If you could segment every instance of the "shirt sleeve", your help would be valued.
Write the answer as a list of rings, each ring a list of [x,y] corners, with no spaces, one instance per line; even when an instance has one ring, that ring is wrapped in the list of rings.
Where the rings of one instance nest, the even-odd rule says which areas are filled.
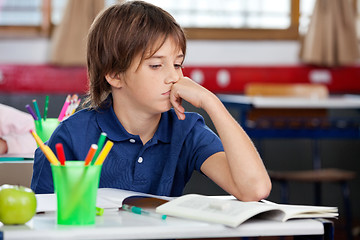
[[[205,124],[203,119],[201,117],[195,124],[188,136],[186,143],[187,147],[191,149],[189,152],[190,154],[189,158],[188,167],[189,171],[192,171],[194,169],[200,172],[200,168],[204,161],[214,154],[218,152],[224,151],[223,146],[219,137]]]

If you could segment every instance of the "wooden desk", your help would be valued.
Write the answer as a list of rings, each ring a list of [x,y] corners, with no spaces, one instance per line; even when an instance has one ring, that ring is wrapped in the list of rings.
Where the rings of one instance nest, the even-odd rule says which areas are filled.
[[[0,240],[29,239],[68,239],[167,239],[194,238],[244,237],[261,236],[301,236],[306,235],[311,239],[324,239],[321,237],[326,236],[325,239],[333,239],[333,233],[332,223],[309,219],[301,220],[293,220],[286,222],[267,221],[258,219],[248,221],[236,228],[225,227],[224,225],[216,224],[212,224],[169,217],[165,220],[131,213],[123,211],[118,211],[106,209],[103,216],[96,216],[96,225],[90,226],[65,226],[56,224],[56,217],[55,213],[38,214],[29,222],[25,225],[21,226],[2,226],[0,223]]]

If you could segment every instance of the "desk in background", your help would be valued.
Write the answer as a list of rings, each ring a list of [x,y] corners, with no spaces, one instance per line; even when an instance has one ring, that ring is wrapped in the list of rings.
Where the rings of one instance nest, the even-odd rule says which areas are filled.
[[[283,222],[271,221],[256,219],[245,222],[236,228],[232,228],[219,224],[212,224],[171,217],[168,217],[165,221],[160,219],[147,216],[139,215],[123,211],[109,210],[105,210],[104,215],[96,217],[96,224],[92,226],[65,226],[56,224],[56,214],[52,213],[40,214],[36,215],[32,220],[25,225],[21,226],[0,226],[0,240],[16,240],[35,239],[39,240],[44,239],[104,239],[169,239],[194,238],[244,237],[265,236],[294,236],[298,237],[306,235],[307,239],[333,239],[333,227],[331,222],[310,219],[294,220]]]
[[[353,95],[333,96],[319,99],[315,98],[283,97],[230,95],[217,95],[227,108],[236,108],[239,114],[237,120],[251,138],[255,140],[284,138],[289,139],[305,138],[311,140],[312,144],[312,160],[313,170],[322,170],[322,165],[319,147],[319,139],[360,139],[360,96]],[[355,172],[343,171],[339,169],[332,171],[340,176],[339,181],[333,176],[323,182],[337,182],[341,185],[344,201],[346,221],[346,228],[348,233],[349,239],[351,239],[352,213],[349,192],[348,180],[355,178]],[[314,187],[315,205],[321,205],[322,201],[321,186],[321,180],[319,180],[319,171],[308,171],[308,180],[303,171],[298,174],[303,182],[309,181],[314,183]],[[270,174],[272,178],[281,182],[281,198],[283,203],[288,203],[288,182],[296,171],[284,173],[278,171]],[[353,114],[343,114],[344,111],[353,111]],[[262,152],[261,145],[258,148],[261,155]]]
[[[353,96],[349,95],[333,97],[322,99],[291,98],[283,97],[249,97],[241,95],[237,95],[219,94],[218,96],[226,107],[237,109],[239,113],[237,120],[251,138],[257,139],[274,138],[306,138],[315,140],[328,138],[339,139],[360,139],[360,117],[355,118],[344,116],[332,116],[328,111],[337,110],[353,110],[360,114],[360,96]],[[321,169],[321,164],[317,144],[315,144],[313,150],[313,169]],[[262,110],[266,112],[276,111],[271,116],[259,116],[255,119],[250,116],[252,110]],[[275,115],[289,110],[295,112],[297,116],[293,117],[288,115],[283,117]],[[300,116],[301,111],[308,115]]]
[[[31,153],[27,154],[6,154],[0,155],[0,162],[17,161],[29,160],[33,160],[34,158],[34,154],[30,154]]]
[[[0,186],[4,184],[20,185],[30,187],[33,170],[33,154],[21,155],[14,155],[7,154],[3,155],[0,155]]]

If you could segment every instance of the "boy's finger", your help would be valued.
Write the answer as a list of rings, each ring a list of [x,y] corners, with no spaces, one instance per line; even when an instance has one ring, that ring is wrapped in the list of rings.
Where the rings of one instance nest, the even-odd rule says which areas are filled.
[[[176,97],[172,95],[171,97],[170,95],[170,102],[172,105],[178,118],[181,120],[185,119],[185,113],[184,115],[185,110],[183,106],[181,105],[182,99],[180,98],[176,98]]]

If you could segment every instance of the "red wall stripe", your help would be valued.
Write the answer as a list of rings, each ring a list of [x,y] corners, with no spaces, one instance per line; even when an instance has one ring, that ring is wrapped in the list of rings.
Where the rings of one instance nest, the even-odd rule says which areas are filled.
[[[186,66],[183,71],[185,76],[189,76],[210,90],[216,93],[242,93],[245,85],[250,82],[292,83],[322,83],[329,87],[330,93],[347,93],[360,94],[360,66],[332,68],[324,68],[302,65],[296,66]],[[87,83],[86,68],[82,67],[60,67],[49,65],[0,65],[0,92],[15,93],[44,93],[48,94],[55,93],[85,93],[87,89]]]

